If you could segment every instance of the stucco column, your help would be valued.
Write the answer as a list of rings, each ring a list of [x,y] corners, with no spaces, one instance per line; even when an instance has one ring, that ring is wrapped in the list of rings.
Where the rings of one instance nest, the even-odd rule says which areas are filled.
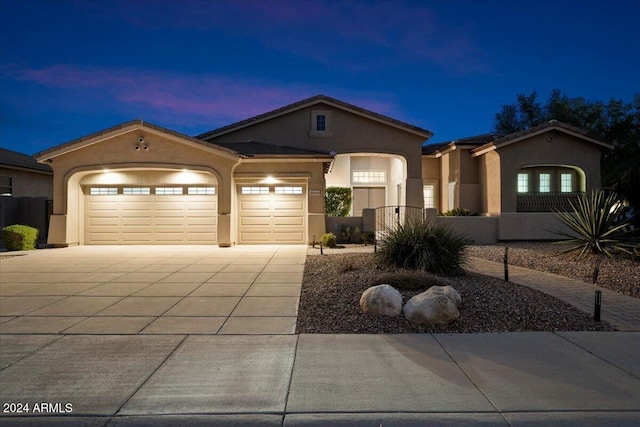
[[[423,182],[421,178],[408,178],[406,181],[406,206],[424,207],[423,186]]]

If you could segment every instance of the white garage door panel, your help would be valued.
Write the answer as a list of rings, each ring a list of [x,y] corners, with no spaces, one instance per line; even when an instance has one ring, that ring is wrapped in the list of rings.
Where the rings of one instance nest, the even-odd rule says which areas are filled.
[[[242,184],[237,189],[239,210],[238,227],[238,243],[250,244],[306,243],[306,190],[303,186],[303,194],[275,194],[273,184],[269,188],[269,194],[242,194]],[[293,185],[302,186],[297,184]]]
[[[87,195],[85,206],[85,244],[194,244],[211,244],[217,242],[217,195],[123,195]]]

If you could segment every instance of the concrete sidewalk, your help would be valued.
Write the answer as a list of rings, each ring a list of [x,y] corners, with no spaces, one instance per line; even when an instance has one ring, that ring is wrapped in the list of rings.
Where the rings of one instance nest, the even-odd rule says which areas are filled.
[[[192,426],[264,425],[277,426],[432,426],[470,425],[493,426],[637,426],[640,422],[640,369],[636,363],[640,348],[640,332],[533,332],[524,333],[367,335],[147,336],[0,335],[0,400],[6,410],[0,417],[0,425],[95,426],[187,425]],[[29,404],[28,413],[18,414],[10,404]]]

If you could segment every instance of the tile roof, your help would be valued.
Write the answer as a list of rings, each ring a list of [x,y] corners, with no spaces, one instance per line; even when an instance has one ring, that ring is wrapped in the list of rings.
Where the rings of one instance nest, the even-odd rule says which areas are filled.
[[[502,136],[494,140],[481,145],[474,149],[473,152],[481,152],[492,147],[499,147],[510,144],[531,135],[542,133],[548,130],[555,129],[569,133],[579,137],[587,141],[612,150],[614,146],[603,141],[588,136],[587,131],[581,128],[564,123],[557,120],[551,120],[549,121],[525,130]]]
[[[35,156],[28,155],[0,147],[0,165],[5,166],[34,170],[44,172],[52,173],[52,170],[50,166],[45,164],[41,164],[36,161]]]
[[[249,141],[225,142],[216,142],[216,144],[222,146],[249,157],[264,155],[301,156],[310,156],[333,157],[329,152],[279,145],[251,140]]]
[[[503,135],[488,133],[486,134],[478,135],[454,140],[431,144],[425,145],[422,148],[422,154],[425,155],[435,154],[436,152],[441,151],[448,146],[461,146],[463,145],[480,146],[488,143],[494,141]]]
[[[332,105],[345,110],[349,110],[356,113],[405,130],[409,132],[421,135],[428,139],[434,134],[427,130],[407,123],[345,102],[325,95],[320,94],[285,106],[241,121],[198,135],[196,138],[203,139],[208,139],[257,123],[309,106],[321,103]]]

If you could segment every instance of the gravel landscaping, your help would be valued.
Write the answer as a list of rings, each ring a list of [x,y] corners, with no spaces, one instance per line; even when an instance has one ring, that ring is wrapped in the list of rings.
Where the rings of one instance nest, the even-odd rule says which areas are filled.
[[[557,274],[592,283],[593,272],[595,263],[600,259],[600,264],[597,285],[640,299],[640,260],[634,260],[629,256],[617,256],[612,258],[590,254],[582,260],[577,261],[577,253],[562,253],[563,245],[546,242],[509,242],[495,245],[474,245],[467,247],[467,253],[471,256],[503,263],[505,247],[509,247],[509,263],[515,265],[541,271]]]
[[[614,330],[607,322],[595,322],[591,316],[562,301],[538,291],[489,277],[470,274],[452,277],[438,277],[422,272],[380,269],[371,254],[355,253],[307,256],[298,315],[297,333],[453,333],[527,331],[601,331]],[[405,302],[434,284],[440,285],[449,284],[459,291],[462,298],[461,315],[456,321],[444,326],[422,326],[411,323],[402,315],[394,318],[369,316],[362,313],[359,304],[361,293],[369,287],[385,283],[395,286],[402,294]],[[498,253],[502,248],[497,246],[493,248]]]

